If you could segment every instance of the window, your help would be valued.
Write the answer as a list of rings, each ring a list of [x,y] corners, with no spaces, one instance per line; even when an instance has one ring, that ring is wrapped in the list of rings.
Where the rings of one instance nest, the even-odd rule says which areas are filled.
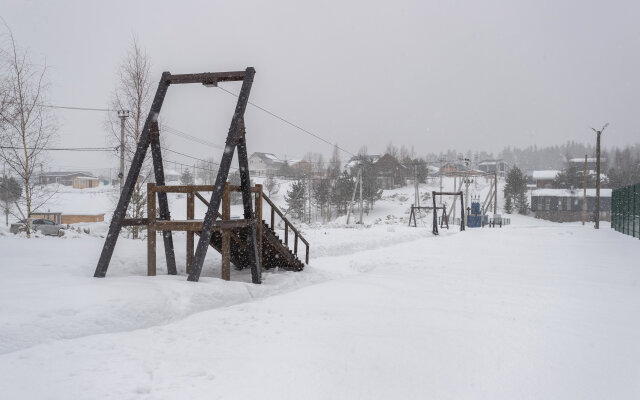
[[[549,211],[550,209],[551,199],[548,197],[546,197],[545,200],[545,210]]]
[[[572,200],[572,198],[568,198],[567,201],[566,205],[566,209],[567,211],[571,211],[572,205],[573,198]]]

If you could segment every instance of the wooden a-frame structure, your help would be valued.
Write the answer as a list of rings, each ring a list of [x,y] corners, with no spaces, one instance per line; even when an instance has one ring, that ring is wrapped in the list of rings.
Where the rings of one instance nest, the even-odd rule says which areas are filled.
[[[185,74],[172,75],[169,71],[163,73],[141,134],[139,142],[117,205],[112,218],[109,229],[95,272],[94,277],[105,277],[119,234],[124,225],[145,225],[144,219],[140,221],[125,220],[126,212],[148,148],[151,147],[155,179],[157,186],[165,184],[158,125],[158,119],[169,85],[195,83],[200,83],[206,86],[217,86],[218,82],[243,81],[231,122],[218,172],[211,197],[202,225],[202,229],[188,276],[188,281],[198,281],[211,238],[213,225],[225,230],[225,223],[230,223],[235,221],[215,221],[229,172],[234,152],[237,147],[240,174],[246,237],[253,283],[261,283],[261,269],[256,236],[256,223],[252,204],[244,121],[244,116],[256,69],[249,67],[244,71]],[[177,274],[174,249],[171,231],[163,231],[163,237],[168,274],[173,275]],[[158,193],[159,220],[169,220],[170,217],[166,193]]]

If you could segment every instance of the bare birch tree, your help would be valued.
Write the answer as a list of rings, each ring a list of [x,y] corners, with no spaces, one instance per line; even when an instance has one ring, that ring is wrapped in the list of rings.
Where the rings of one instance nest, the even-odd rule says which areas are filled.
[[[48,108],[40,106],[44,101],[47,90],[46,79],[47,67],[31,63],[27,52],[19,49],[12,32],[6,24],[8,44],[1,49],[0,59],[2,63],[2,105],[0,109],[0,115],[2,134],[0,138],[0,158],[16,175],[22,187],[22,195],[17,208],[23,218],[28,218],[52,196],[47,193],[36,189],[37,182],[34,174],[38,168],[42,171],[45,158],[44,151],[55,135],[56,129],[53,116]],[[30,226],[27,222],[27,237],[31,236]]]
[[[118,75],[118,84],[113,94],[111,103],[113,110],[126,110],[131,112],[125,122],[125,159],[126,169],[130,164],[135,154],[150,105],[152,84],[150,71],[151,65],[150,59],[143,48],[139,45],[138,40],[134,37],[125,57],[122,61]],[[135,184],[127,214],[128,218],[143,218],[146,212],[146,183],[151,178],[153,172],[150,161],[150,157],[146,157],[138,179]],[[110,140],[115,144],[120,145],[120,121],[115,111],[109,116],[108,125],[112,135]],[[129,227],[134,239],[138,238],[140,227]]]

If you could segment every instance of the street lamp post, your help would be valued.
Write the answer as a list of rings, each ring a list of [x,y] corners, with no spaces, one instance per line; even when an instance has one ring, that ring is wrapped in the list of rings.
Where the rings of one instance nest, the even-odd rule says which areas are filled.
[[[600,130],[598,130],[591,128],[597,134],[596,153],[596,193],[595,216],[595,228],[599,230],[600,212],[600,154],[601,152],[600,147],[601,139],[601,135],[605,128],[610,124],[606,122]]]

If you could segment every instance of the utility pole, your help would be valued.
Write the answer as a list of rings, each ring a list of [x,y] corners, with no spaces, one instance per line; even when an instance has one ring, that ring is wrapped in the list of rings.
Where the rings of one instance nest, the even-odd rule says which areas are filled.
[[[494,218],[497,213],[497,203],[498,185],[497,168],[497,164],[495,169],[494,172],[494,211],[493,209],[494,216]]]
[[[122,192],[124,185],[124,169],[125,169],[124,165],[125,161],[124,162],[125,142],[125,122],[126,118],[130,115],[128,110],[118,110],[118,116],[121,120],[120,155],[120,170],[118,175],[119,179],[120,187],[120,192]]]
[[[582,215],[582,225],[586,224],[585,223],[585,219],[587,211],[587,199],[586,195],[587,189],[587,156],[585,153],[584,172],[584,177],[583,194]]]
[[[414,165],[414,204],[418,207],[420,207],[419,184],[418,182],[417,165]]]
[[[359,186],[360,184],[359,193],[359,204],[360,202],[359,209],[359,224],[363,224],[363,199],[362,195],[363,191],[362,180],[362,172],[360,172],[359,177]]]
[[[599,131],[591,128],[597,134],[596,155],[597,160],[596,161],[596,193],[595,216],[595,229],[599,229],[600,213],[600,158],[601,150],[600,152],[601,135],[604,130],[610,123],[606,123]]]

